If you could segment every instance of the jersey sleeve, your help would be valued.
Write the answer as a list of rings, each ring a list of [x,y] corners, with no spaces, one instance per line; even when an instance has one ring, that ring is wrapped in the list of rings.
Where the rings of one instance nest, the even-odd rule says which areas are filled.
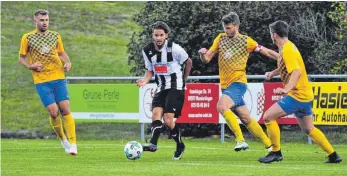
[[[250,37],[247,36],[246,44],[247,48],[248,53],[249,52],[258,51],[257,49],[259,45],[258,44],[257,42]]]
[[[220,33],[214,40],[213,44],[210,48],[209,50],[214,52],[218,53],[219,46],[221,35]]]
[[[28,43],[27,35],[24,35],[21,40],[20,49],[19,54],[22,55],[26,55],[28,51],[29,46]]]
[[[173,56],[179,63],[181,66],[188,58],[189,57],[187,53],[181,46],[177,44],[173,44],[173,49],[171,50],[175,53],[172,54],[174,54]]]
[[[288,73],[291,73],[293,70],[300,69],[299,62],[298,64],[298,59],[296,57],[295,50],[293,49],[285,49],[283,52],[283,59]]]
[[[145,50],[142,50],[142,54],[144,59],[145,64],[145,68],[149,71],[150,71],[154,70],[152,68],[152,64],[147,56],[144,51]]]
[[[57,51],[58,53],[66,51],[64,49],[64,48],[61,36],[59,34],[58,36],[57,47]]]

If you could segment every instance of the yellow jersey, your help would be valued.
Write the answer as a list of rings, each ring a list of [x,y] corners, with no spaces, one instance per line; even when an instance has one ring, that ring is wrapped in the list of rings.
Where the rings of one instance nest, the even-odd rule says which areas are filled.
[[[299,101],[303,102],[307,102],[312,101],[314,97],[312,88],[309,82],[304,63],[301,55],[299,51],[295,45],[290,41],[288,40],[284,45],[282,49],[280,49],[280,58],[277,62],[278,67],[280,70],[280,75],[281,79],[283,82],[284,86],[288,84],[292,71],[297,69],[301,71],[301,75],[297,83],[293,89],[288,92],[288,95]]]
[[[41,72],[32,71],[34,83],[35,84],[51,81],[53,80],[64,79],[65,75],[63,65],[58,53],[64,52],[64,49],[61,37],[58,32],[48,30],[43,34],[39,33],[37,29],[33,31],[25,34],[24,34],[21,40],[21,44],[19,54],[22,55],[29,55],[29,63],[31,64],[36,62],[40,62],[43,67]]]
[[[246,71],[246,66],[248,59],[249,53],[254,51],[259,44],[251,38],[245,35],[240,34],[232,38],[228,37],[226,33],[220,33],[215,39],[212,46],[209,50],[215,52],[219,54],[218,59],[220,79],[221,89],[225,89],[234,82],[241,82],[247,84]]]

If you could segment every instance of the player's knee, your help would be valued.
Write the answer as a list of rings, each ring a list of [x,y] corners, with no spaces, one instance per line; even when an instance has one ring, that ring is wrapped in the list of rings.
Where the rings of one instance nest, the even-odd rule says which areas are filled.
[[[250,116],[239,116],[239,117],[243,124],[248,125],[251,121]]]
[[[71,113],[69,110],[70,109],[61,109],[61,112],[62,116],[65,116]]]
[[[264,114],[263,119],[265,123],[269,123],[271,120],[271,118],[269,117],[271,117],[269,113],[268,112],[267,110]]]
[[[169,114],[164,114],[164,122],[167,126],[171,128],[172,127],[174,123],[173,122],[173,117],[174,119],[173,115]]]
[[[160,112],[153,112],[152,117],[152,119],[157,120],[161,119],[162,115]]]
[[[312,131],[314,129],[312,128],[302,128],[302,131],[309,135]]]
[[[224,114],[224,112],[228,110],[227,106],[226,105],[222,103],[218,103],[217,108],[217,109],[220,114]]]
[[[51,118],[55,119],[56,118],[59,116],[59,112],[57,111],[50,111],[49,113]]]

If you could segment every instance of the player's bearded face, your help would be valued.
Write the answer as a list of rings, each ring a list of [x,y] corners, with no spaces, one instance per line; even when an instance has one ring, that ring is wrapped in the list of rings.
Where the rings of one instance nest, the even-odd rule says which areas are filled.
[[[230,24],[223,24],[223,26],[224,30],[227,35],[227,36],[232,37],[234,37],[235,36],[238,29],[238,25]]]
[[[49,23],[49,19],[48,15],[39,15],[35,17],[35,24],[38,30],[42,32],[44,32],[48,29]]]
[[[164,44],[166,39],[167,39],[168,35],[168,34],[165,33],[164,30],[160,29],[154,29],[152,36],[153,40],[158,47],[160,47]]]

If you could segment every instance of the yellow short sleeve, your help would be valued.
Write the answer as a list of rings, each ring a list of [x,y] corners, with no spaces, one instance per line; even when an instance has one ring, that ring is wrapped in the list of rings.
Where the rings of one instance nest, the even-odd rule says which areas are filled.
[[[58,35],[57,47],[57,51],[58,53],[63,52],[65,51],[63,45],[62,39],[60,35]]]
[[[21,42],[19,54],[22,55],[26,55],[28,51],[28,42],[27,35],[24,35],[21,40]]]
[[[299,62],[298,64],[297,53],[293,50],[295,49],[287,49],[289,50],[284,50],[283,53],[283,59],[288,73],[290,73],[294,70],[296,69],[300,69]]]
[[[253,52],[256,48],[258,45],[258,43],[250,37],[247,36],[247,41],[246,39],[247,47],[247,51],[249,52]]]
[[[210,48],[209,50],[215,52],[219,53],[218,52],[219,46],[221,35],[220,33],[214,40],[213,44]]]

